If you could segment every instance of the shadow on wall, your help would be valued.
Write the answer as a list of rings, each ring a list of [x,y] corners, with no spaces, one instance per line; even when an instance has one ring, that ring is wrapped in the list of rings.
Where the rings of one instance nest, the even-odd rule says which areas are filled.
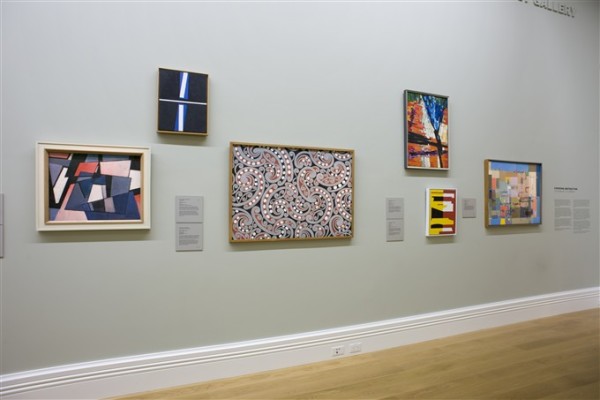
[[[145,241],[150,240],[151,230],[129,231],[114,231],[108,230],[106,231],[89,231],[85,232],[79,231],[66,231],[38,232],[39,242],[42,243],[81,243],[108,242]]]
[[[352,244],[352,239],[348,238],[342,239],[320,239],[298,240],[272,241],[265,240],[264,242],[232,243],[229,243],[229,250],[235,252],[240,251],[244,252],[251,251],[265,251],[299,249],[313,249],[322,248],[345,247],[350,247]]]
[[[514,235],[518,234],[522,234],[541,233],[541,225],[523,226],[509,225],[504,226],[498,226],[486,228],[486,236]]]

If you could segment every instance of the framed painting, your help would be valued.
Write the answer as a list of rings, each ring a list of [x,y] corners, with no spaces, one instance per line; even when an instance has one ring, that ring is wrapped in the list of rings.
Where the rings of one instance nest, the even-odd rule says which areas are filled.
[[[160,68],[159,73],[158,114],[158,133],[165,133],[191,135],[207,135],[208,118],[207,114],[208,100],[208,75],[206,74]]]
[[[542,204],[542,164],[540,163],[493,160],[484,160],[485,204],[485,223],[486,227],[517,225],[534,225],[541,224],[542,220],[541,208]]]
[[[353,226],[354,150],[287,146],[263,144],[239,143],[232,143],[230,145],[230,221],[229,238],[230,242],[242,242],[353,238]]]
[[[132,147],[38,143],[36,151],[36,223],[38,231],[109,230],[136,229],[150,229],[150,149],[145,147]]]
[[[405,90],[405,168],[410,169],[441,170],[449,170],[448,118],[448,96],[437,95],[409,90]]]
[[[457,231],[457,190],[453,188],[428,188],[426,191],[426,236],[430,237],[449,236],[456,235]]]

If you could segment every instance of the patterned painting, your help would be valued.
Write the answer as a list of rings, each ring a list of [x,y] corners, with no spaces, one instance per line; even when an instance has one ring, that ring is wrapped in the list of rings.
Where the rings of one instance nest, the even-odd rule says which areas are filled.
[[[208,75],[199,73],[166,69],[159,69],[158,133],[167,133],[207,135],[207,127]]]
[[[41,157],[43,180],[43,226],[66,225],[72,229],[86,227],[95,224],[110,228],[110,223],[141,224],[144,220],[144,211],[145,194],[144,181],[146,152],[111,148],[102,148],[106,151],[89,148],[90,152],[76,146],[42,146]],[[146,226],[133,226],[129,228],[145,228]]]
[[[426,237],[455,235],[457,231],[456,229],[457,215],[456,209],[457,201],[457,193],[456,189],[437,189],[429,188],[426,193],[427,199],[426,212],[427,210],[426,227]]]
[[[448,97],[444,96],[405,90],[405,168],[445,170],[449,168],[448,123]]]
[[[230,242],[237,242],[272,240],[328,239],[351,238],[353,234],[353,168],[354,150],[323,149],[240,143],[230,143],[230,185],[231,189]]]
[[[541,187],[542,167],[541,163],[516,162],[493,160],[485,160],[485,216],[486,226],[524,225],[541,224]]]

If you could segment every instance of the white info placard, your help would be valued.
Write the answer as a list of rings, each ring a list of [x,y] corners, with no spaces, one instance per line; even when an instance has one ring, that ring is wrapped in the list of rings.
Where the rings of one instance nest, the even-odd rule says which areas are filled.
[[[199,223],[203,222],[203,206],[204,200],[202,196],[176,196],[176,222],[179,223],[188,222],[195,223]]]
[[[404,241],[404,198],[386,198],[386,242]]]
[[[204,200],[202,196],[176,196],[175,201],[175,235],[176,251],[203,251],[203,212]]]

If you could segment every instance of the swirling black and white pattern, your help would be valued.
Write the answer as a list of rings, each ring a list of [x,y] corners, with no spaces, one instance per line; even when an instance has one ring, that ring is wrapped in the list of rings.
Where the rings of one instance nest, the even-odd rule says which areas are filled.
[[[231,148],[231,241],[285,240],[292,239],[348,238],[353,236],[353,150],[328,150],[295,148],[267,145],[239,144],[232,143]]]

